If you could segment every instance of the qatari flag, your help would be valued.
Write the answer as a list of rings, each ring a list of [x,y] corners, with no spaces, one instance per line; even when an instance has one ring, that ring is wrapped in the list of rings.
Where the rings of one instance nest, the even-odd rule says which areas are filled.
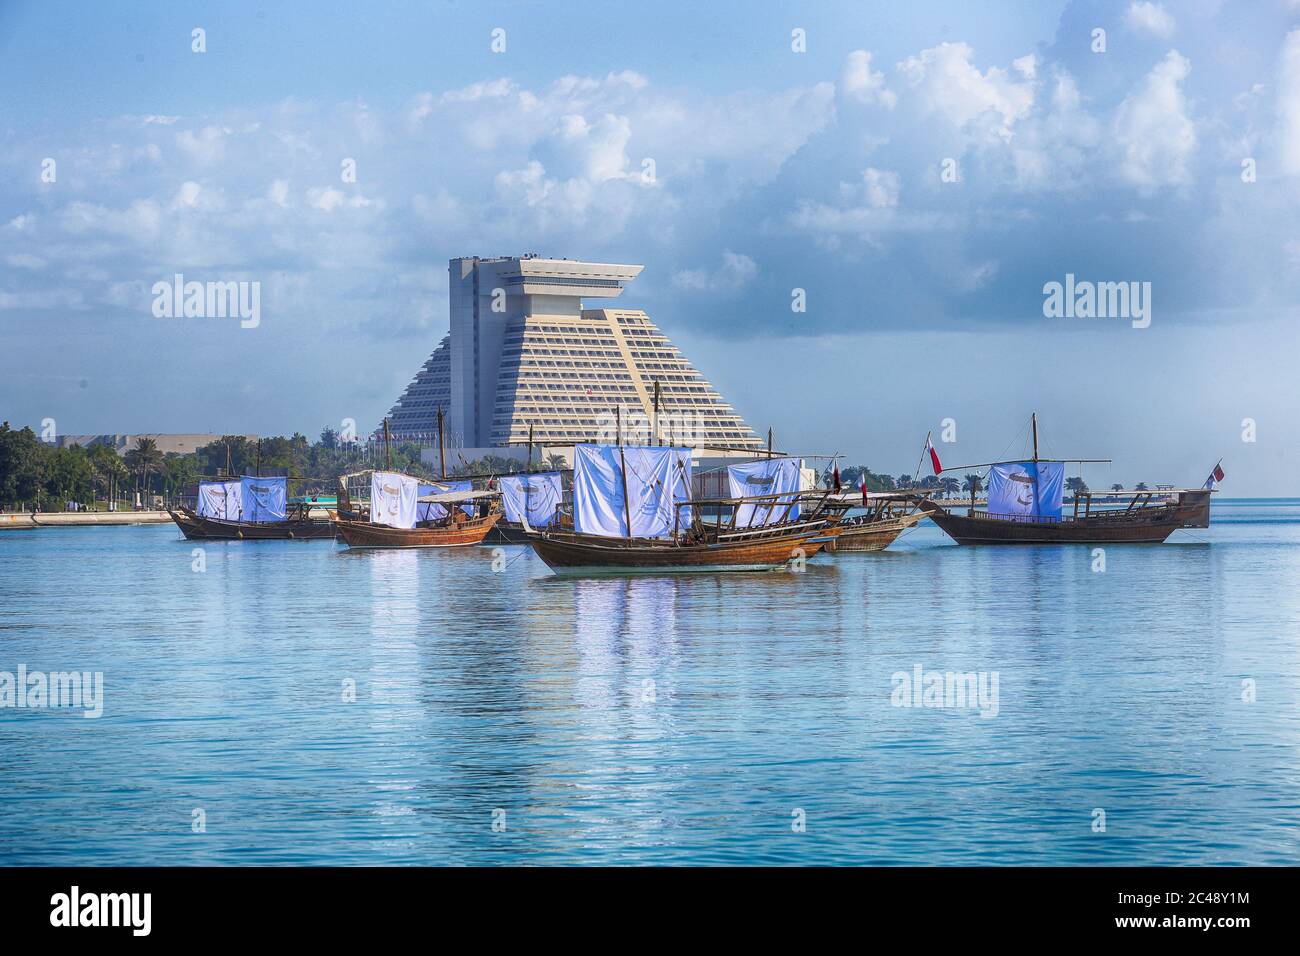
[[[1224,479],[1225,474],[1220,464],[1217,464],[1206,481],[1203,488],[1212,490],[1216,487],[1218,483]]]
[[[934,474],[937,476],[943,471],[939,457],[929,437],[927,437],[927,447],[931,460]]]

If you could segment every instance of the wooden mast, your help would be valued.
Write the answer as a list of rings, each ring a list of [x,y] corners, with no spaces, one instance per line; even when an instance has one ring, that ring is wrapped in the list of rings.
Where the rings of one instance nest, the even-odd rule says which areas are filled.
[[[391,471],[391,447],[389,421],[386,417],[383,421],[384,438],[386,451],[386,468]]]
[[[444,414],[442,406],[438,406],[437,414],[439,441],[440,471],[440,478],[445,480],[446,476],[445,469],[445,453],[444,430]]]
[[[653,426],[655,442],[656,445],[662,445],[658,425],[660,398],[660,382],[656,379],[654,383],[653,404]]]
[[[627,527],[627,542],[631,547],[632,537],[632,529],[630,515],[630,508],[626,470],[625,455],[621,440],[621,406],[616,405],[616,440],[619,451],[620,461],[620,473],[624,502],[625,519]]]
[[[528,460],[527,471],[532,472],[532,464],[534,427],[532,423],[529,424],[528,453]]]
[[[1038,445],[1038,437],[1036,421],[1036,411],[1031,414],[1031,424],[1033,440],[1033,460],[1036,464],[1039,460]]]

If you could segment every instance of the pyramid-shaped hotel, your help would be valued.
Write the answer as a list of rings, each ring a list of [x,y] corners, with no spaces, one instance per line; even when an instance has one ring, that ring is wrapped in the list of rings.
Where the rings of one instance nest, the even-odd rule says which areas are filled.
[[[584,300],[617,298],[643,266],[525,257],[451,259],[449,266],[450,330],[388,413],[394,437],[436,442],[439,407],[445,414],[447,446],[473,457],[533,441],[542,446],[609,439],[609,421],[617,406],[624,422],[639,412],[642,422],[658,421],[661,437],[702,448],[759,449],[760,438],[642,310],[583,307]],[[690,424],[678,437],[673,435],[674,422]],[[659,409],[654,408],[655,383],[659,383]]]

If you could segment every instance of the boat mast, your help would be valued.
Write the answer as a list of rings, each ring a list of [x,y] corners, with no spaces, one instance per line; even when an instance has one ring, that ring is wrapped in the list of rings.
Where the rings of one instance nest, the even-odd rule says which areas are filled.
[[[662,440],[659,432],[658,425],[660,398],[660,382],[656,379],[654,383],[653,404],[653,424],[655,443],[657,446],[662,444]]]
[[[391,471],[391,446],[389,422],[386,417],[383,421],[384,438],[386,451],[386,468]]]
[[[439,406],[437,410],[438,431],[439,439],[440,473],[440,478],[445,480],[446,476],[445,469],[444,416],[443,406]]]
[[[257,441],[256,456],[255,475],[260,478],[260,460],[261,440],[259,436]]]
[[[624,502],[625,519],[627,527],[627,538],[630,547],[632,539],[632,530],[630,516],[630,509],[626,471],[625,455],[621,440],[621,406],[616,405],[616,440],[620,458],[620,473]]]
[[[1041,503],[1039,481],[1039,470],[1037,466],[1039,461],[1037,428],[1036,421],[1036,412],[1031,412],[1031,425],[1033,448],[1033,460],[1034,464],[1033,475],[1034,499],[1034,516],[1039,518],[1041,510]]]

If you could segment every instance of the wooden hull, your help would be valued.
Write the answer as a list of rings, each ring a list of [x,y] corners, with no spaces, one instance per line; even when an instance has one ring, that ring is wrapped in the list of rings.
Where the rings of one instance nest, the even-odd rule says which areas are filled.
[[[841,534],[826,546],[827,552],[871,552],[883,550],[893,543],[901,533],[927,517],[923,511],[916,513],[859,524],[847,523],[843,526]]]
[[[408,529],[403,529],[353,520],[338,520],[337,525],[338,533],[350,548],[359,549],[374,548],[436,548],[466,546],[480,544],[501,517],[500,512],[481,517],[472,518],[463,523]]]
[[[233,522],[199,516],[188,509],[168,512],[185,537],[192,540],[311,540],[332,539],[335,535],[334,522],[322,519],[290,520],[282,522],[252,523]]]
[[[1116,513],[1056,522],[1024,522],[980,516],[957,515],[935,506],[929,515],[939,527],[959,544],[1097,544],[1120,543],[1162,543],[1176,530],[1186,525],[1188,518],[1187,509],[1167,507],[1149,509],[1149,513]]]
[[[682,544],[670,540],[636,539],[631,542],[570,532],[554,532],[529,536],[529,542],[542,560],[558,575],[615,575],[777,570],[784,567],[796,556],[811,557],[840,533],[840,527],[808,522],[793,531],[743,535],[724,535],[723,539],[701,544]]]

